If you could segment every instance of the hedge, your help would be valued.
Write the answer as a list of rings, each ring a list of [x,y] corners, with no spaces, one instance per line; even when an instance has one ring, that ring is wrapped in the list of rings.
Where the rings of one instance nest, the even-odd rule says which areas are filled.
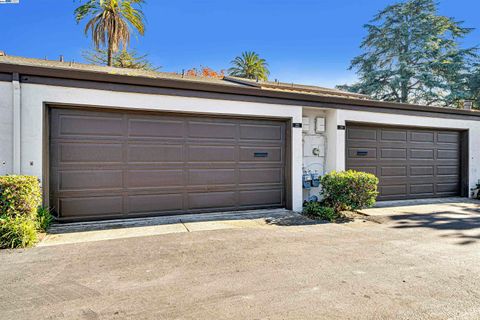
[[[14,218],[17,216],[25,216],[35,218],[37,210],[41,203],[41,191],[39,182],[37,177],[31,176],[12,175],[10,176],[0,176],[0,215]]]
[[[0,248],[4,248],[27,247],[33,245],[37,239],[37,211],[41,203],[41,188],[37,177],[29,176],[12,175],[10,176],[0,176]]]
[[[377,188],[379,180],[375,175],[367,173],[348,170],[349,171],[337,172],[334,171],[323,176],[321,181],[323,200],[326,205],[333,208],[337,212],[345,210],[356,210],[373,206],[375,203],[377,195],[378,195]]]

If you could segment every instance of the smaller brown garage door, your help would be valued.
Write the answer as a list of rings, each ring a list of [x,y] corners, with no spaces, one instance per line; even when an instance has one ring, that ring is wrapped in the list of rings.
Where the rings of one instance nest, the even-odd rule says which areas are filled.
[[[52,108],[50,112],[50,204],[63,220],[78,220],[171,214],[175,214],[274,207],[283,207],[285,203],[285,146],[286,126],[284,121],[219,117],[191,116],[154,113],[114,111],[99,111]]]
[[[372,173],[379,177],[379,195],[378,200],[389,200],[422,198],[456,196],[460,195],[461,182],[460,167],[461,158],[460,145],[461,133],[457,131],[399,127],[390,127],[355,125],[347,125],[346,140],[346,168]]]

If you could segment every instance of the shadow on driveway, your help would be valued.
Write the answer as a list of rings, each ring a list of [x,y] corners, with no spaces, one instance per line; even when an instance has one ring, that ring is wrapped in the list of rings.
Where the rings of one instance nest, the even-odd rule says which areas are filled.
[[[441,237],[446,238],[452,238],[461,240],[456,244],[465,245],[474,243],[480,240],[480,204],[475,205],[463,203],[451,203],[442,205],[442,211],[422,212],[415,212],[415,209],[411,214],[407,208],[402,208],[403,213],[390,215],[388,219],[394,223],[392,227],[396,229],[419,228],[428,228],[443,231],[455,231],[451,233],[442,234]]]

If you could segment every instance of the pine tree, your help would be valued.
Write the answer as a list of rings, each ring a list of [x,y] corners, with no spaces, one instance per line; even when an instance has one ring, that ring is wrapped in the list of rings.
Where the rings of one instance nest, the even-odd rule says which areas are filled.
[[[469,34],[473,29],[463,27],[461,22],[438,14],[436,3],[432,0],[407,0],[387,7],[381,11],[365,27],[368,32],[361,45],[364,52],[353,59],[350,68],[356,70],[360,81],[351,86],[346,85],[337,87],[344,89],[369,95],[375,99],[400,102],[442,106],[455,106],[459,100],[468,98],[468,73],[470,61],[476,56],[476,48],[461,48],[458,41]]]

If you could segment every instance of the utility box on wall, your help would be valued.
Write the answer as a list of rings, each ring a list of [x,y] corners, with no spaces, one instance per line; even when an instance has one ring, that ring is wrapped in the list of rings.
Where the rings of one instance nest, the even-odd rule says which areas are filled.
[[[302,120],[302,132],[307,133],[309,132],[310,128],[310,121],[309,117],[303,117]]]
[[[325,131],[325,118],[321,117],[317,117],[315,120],[315,132],[318,133],[324,133]]]
[[[325,140],[323,136],[321,135],[305,135],[303,141],[303,156],[306,157],[323,157],[325,154]]]

